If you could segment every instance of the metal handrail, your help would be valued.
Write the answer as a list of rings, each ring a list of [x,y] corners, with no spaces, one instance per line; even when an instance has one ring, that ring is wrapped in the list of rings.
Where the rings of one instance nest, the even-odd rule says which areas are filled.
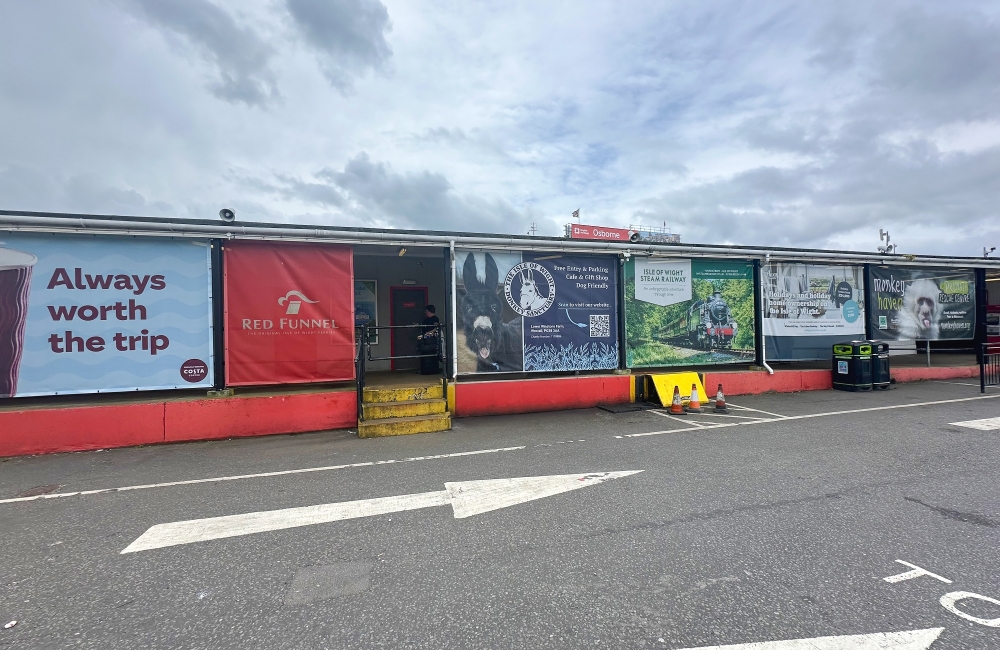
[[[382,329],[386,330],[412,328],[425,328],[430,326],[418,324],[411,325],[379,326],[366,324],[361,327],[355,357],[357,393],[357,406],[358,422],[364,421],[364,391],[366,384],[366,361],[374,361],[436,357],[443,362],[444,346],[444,339],[442,325],[438,324],[436,335],[438,345],[436,353],[419,355],[392,355],[384,357],[371,357],[371,346],[370,333]],[[446,372],[442,363],[442,376]]]
[[[417,355],[393,355],[381,357],[371,357],[371,346],[366,346],[367,357],[367,361],[374,361],[403,359],[426,358],[437,356],[438,358],[442,358],[443,344],[443,336],[441,328],[441,323],[437,327],[436,335],[439,343],[437,353]],[[411,324],[413,325],[366,326],[369,331],[384,329],[388,330],[397,329],[407,329],[432,327],[431,326],[420,324]]]
[[[981,393],[986,393],[986,386],[996,386],[1000,385],[1000,344],[994,343],[983,343],[980,356],[980,381]]]

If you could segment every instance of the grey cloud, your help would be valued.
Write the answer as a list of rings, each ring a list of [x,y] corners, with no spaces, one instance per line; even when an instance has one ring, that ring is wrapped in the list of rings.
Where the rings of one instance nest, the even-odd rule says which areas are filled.
[[[305,203],[337,208],[354,223],[423,229],[521,233],[527,231],[532,214],[518,210],[505,201],[458,194],[445,176],[427,171],[409,174],[396,173],[388,163],[372,161],[367,153],[360,153],[347,162],[342,171],[325,168],[315,174],[317,182],[307,182],[284,176],[278,178],[278,185],[272,190],[285,198],[294,198]]]
[[[1000,26],[981,15],[933,15],[917,10],[901,13],[876,49],[876,60],[880,68],[880,81],[888,87],[910,93],[923,95],[953,92],[977,87],[994,89],[1000,80]]]
[[[89,212],[109,214],[146,214],[158,216],[173,216],[173,209],[168,203],[161,201],[149,201],[139,192],[132,188],[109,185],[95,173],[79,174],[63,178],[34,167],[20,164],[12,164],[0,169],[0,193],[4,209],[39,211]]]
[[[183,37],[199,51],[201,56],[217,68],[218,78],[209,85],[209,89],[220,99],[257,106],[266,105],[279,96],[274,75],[269,66],[274,51],[257,33],[248,28],[239,26],[232,16],[220,7],[207,0],[126,0],[127,5],[150,23]]]
[[[827,247],[850,231],[896,224],[899,234],[907,233],[911,241],[921,238],[922,228],[954,228],[959,243],[949,252],[973,255],[979,238],[987,232],[996,232],[996,197],[1000,191],[1000,149],[995,148],[975,154],[943,155],[934,150],[922,149],[923,159],[918,161],[891,151],[878,152],[875,143],[867,156],[833,157],[828,162],[808,164],[789,169],[759,168],[737,174],[728,179],[689,187],[647,201],[634,216],[652,224],[667,220],[687,241],[728,242]]]
[[[381,70],[393,53],[385,38],[386,33],[392,29],[387,8],[378,0],[287,0],[287,6],[294,23],[304,36],[308,43],[318,50],[320,64],[325,76],[334,87],[343,90],[350,88],[354,77],[368,70]]]
[[[347,202],[339,189],[331,184],[306,182],[291,176],[282,174],[276,177],[281,184],[273,189],[286,199],[296,199],[311,204],[337,208],[344,207]]]

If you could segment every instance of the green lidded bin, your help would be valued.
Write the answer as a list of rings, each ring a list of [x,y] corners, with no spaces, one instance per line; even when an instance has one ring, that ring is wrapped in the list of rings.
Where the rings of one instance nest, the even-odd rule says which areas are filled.
[[[872,342],[865,340],[859,340],[833,344],[832,369],[833,389],[849,391],[858,391],[871,390],[873,386],[872,363]]]

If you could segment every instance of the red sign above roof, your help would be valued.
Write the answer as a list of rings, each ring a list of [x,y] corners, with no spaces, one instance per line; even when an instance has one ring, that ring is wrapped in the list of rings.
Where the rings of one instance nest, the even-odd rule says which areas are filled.
[[[579,239],[617,241],[625,243],[629,242],[632,231],[625,229],[578,224],[571,224],[571,239]]]

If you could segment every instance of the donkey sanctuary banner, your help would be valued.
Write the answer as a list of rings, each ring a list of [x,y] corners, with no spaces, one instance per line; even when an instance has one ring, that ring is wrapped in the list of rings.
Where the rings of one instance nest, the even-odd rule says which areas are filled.
[[[457,319],[458,369],[460,373],[519,372],[614,369],[618,367],[617,298],[617,261],[616,257],[497,251],[475,251],[458,249],[456,253],[458,310]]]
[[[286,243],[232,242],[224,246],[226,341],[225,371],[228,385],[276,384],[350,380],[355,376],[353,253],[351,247]]]
[[[975,312],[975,276],[973,271],[946,269],[918,269],[907,267],[881,267],[871,266],[870,271],[871,312],[870,323],[873,338],[880,340],[937,340],[974,338]]]
[[[0,233],[0,397],[208,387],[213,384],[213,368],[210,247],[207,243],[156,239]]]
[[[812,265],[788,262],[773,262],[762,268],[763,331],[768,359],[779,360],[830,359],[833,343],[865,337],[863,266],[848,266]]]
[[[628,367],[658,367],[752,362],[755,358],[754,329],[753,264],[741,261],[672,259],[640,257],[630,259],[625,266],[625,300],[626,360]]]

